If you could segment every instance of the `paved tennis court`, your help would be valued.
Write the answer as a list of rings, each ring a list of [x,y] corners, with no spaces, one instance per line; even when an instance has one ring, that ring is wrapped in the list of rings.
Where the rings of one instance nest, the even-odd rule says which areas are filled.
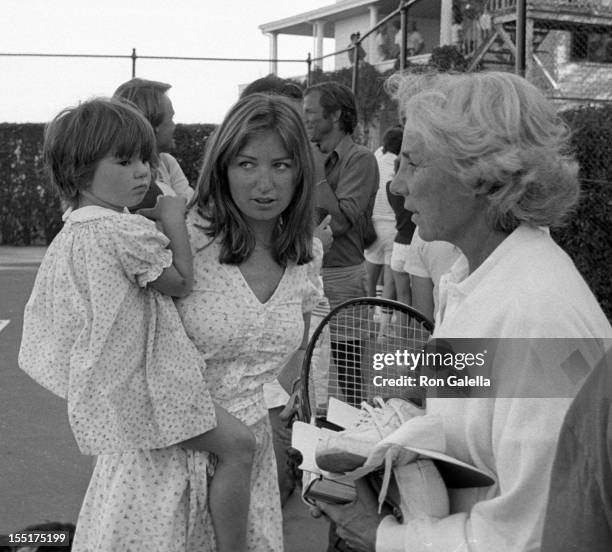
[[[0,247],[0,521],[0,534],[18,530],[28,525],[48,521],[75,522],[93,465],[92,458],[81,455],[76,446],[68,424],[65,402],[39,386],[17,368],[17,358],[21,333],[23,309],[31,290],[38,266],[45,250],[41,247]],[[285,549],[289,552],[318,552],[326,549],[327,535],[327,522],[310,518],[298,495],[293,495],[284,511]]]

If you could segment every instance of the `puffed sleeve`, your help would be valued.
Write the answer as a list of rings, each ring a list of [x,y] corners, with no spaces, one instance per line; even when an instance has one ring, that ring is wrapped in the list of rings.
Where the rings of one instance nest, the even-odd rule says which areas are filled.
[[[172,252],[168,249],[169,239],[157,229],[153,222],[140,215],[125,215],[113,219],[114,230],[109,234],[114,251],[128,279],[143,288],[149,283],[157,279],[163,271],[172,264]]]
[[[323,247],[321,241],[317,238],[313,238],[313,260],[306,265],[307,284],[302,303],[302,312],[307,313],[312,312],[313,310],[324,297],[323,282],[320,273],[323,256]]]
[[[186,334],[172,298],[145,286],[171,262],[171,256],[165,248],[167,241],[144,217],[122,214],[115,216],[105,216],[72,225],[59,236],[48,252],[26,310],[20,366],[38,382],[66,399],[70,424],[80,451],[85,454],[115,453],[128,450],[161,448],[178,443],[212,429],[216,423],[214,408],[204,377],[204,360]]]

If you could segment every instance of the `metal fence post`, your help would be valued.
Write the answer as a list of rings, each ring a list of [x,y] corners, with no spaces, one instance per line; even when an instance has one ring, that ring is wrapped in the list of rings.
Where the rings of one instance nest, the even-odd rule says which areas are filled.
[[[132,50],[131,60],[132,58],[132,77],[133,79],[136,75],[136,58],[137,60],[136,50],[134,47]]]
[[[352,91],[356,99],[357,96],[357,91],[359,76],[359,63],[358,49],[360,45],[360,40],[353,46],[353,52],[354,58],[352,76]]]
[[[526,59],[526,0],[517,0],[516,11],[516,51],[515,70],[516,74],[525,77]]]
[[[408,6],[402,5],[400,13],[400,38],[401,36],[400,45],[400,61],[399,65],[400,71],[404,71],[406,67],[407,39]]]
[[[307,64],[307,87],[311,86],[311,79],[312,63],[311,54],[309,51],[306,62]]]

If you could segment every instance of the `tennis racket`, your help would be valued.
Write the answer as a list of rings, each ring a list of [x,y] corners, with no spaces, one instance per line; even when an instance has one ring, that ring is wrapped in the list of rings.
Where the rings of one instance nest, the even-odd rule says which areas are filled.
[[[411,352],[417,353],[423,350],[433,330],[433,323],[418,311],[404,304],[395,301],[378,298],[359,298],[347,301],[334,308],[323,319],[312,334],[305,353],[300,379],[295,393],[297,417],[302,421],[322,426],[328,425],[326,419],[328,399],[334,397],[356,407],[377,397],[385,399],[395,397],[421,404],[424,398],[422,390],[415,386],[408,385],[408,376],[418,376],[417,370],[412,370],[406,360]]]

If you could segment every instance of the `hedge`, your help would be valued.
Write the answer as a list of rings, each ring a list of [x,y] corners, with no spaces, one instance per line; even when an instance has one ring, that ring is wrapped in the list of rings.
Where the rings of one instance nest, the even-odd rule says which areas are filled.
[[[573,130],[573,146],[581,167],[582,193],[580,202],[568,218],[566,227],[552,229],[552,236],[569,254],[597,297],[608,317],[612,320],[612,280],[608,274],[612,257],[612,234],[609,229],[612,218],[612,106],[574,108],[564,112],[563,116]],[[0,124],[0,244],[24,245],[49,243],[62,225],[59,201],[47,184],[41,165],[41,148],[44,124],[10,124]],[[176,145],[175,155],[191,183],[195,184],[201,163],[204,145],[214,125],[177,125],[175,137]]]
[[[0,127],[0,244],[21,245],[49,244],[61,227],[61,207],[58,197],[49,184],[43,169],[41,160],[44,124],[24,124],[2,123]],[[175,134],[176,150],[175,155],[191,184],[195,185],[200,166],[206,140],[216,126],[205,124],[195,124],[187,125],[179,124],[176,128]]]

